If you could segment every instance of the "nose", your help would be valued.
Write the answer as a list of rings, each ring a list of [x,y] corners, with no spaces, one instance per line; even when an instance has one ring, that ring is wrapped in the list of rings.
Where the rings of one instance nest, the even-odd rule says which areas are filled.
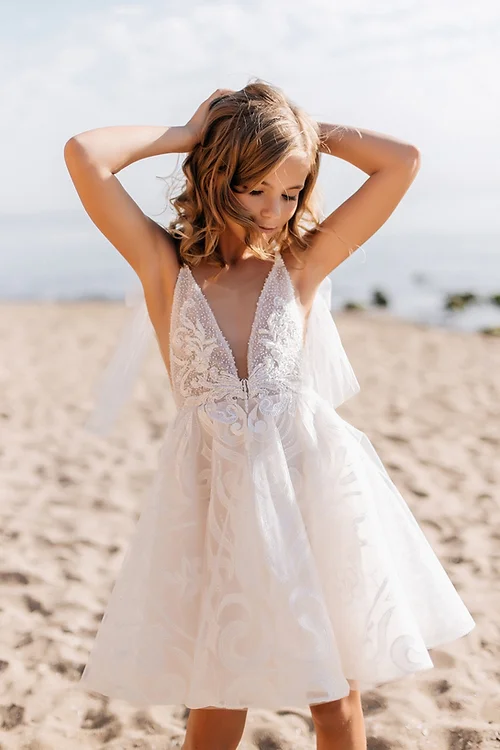
[[[271,223],[278,220],[280,216],[280,198],[275,199],[269,198],[266,203],[261,212],[262,217],[267,223]]]

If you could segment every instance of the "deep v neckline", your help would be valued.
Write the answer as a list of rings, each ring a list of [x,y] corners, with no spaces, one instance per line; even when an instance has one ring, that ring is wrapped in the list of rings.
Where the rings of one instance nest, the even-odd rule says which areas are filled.
[[[281,254],[277,252],[272,266],[265,277],[261,290],[258,296],[252,321],[250,333],[246,348],[246,356],[247,376],[244,378],[240,377],[235,357],[232,348],[224,334],[204,292],[192,273],[190,267],[186,265],[187,270],[192,281],[208,313],[216,331],[222,342],[227,352],[232,363],[235,377],[241,382],[247,382],[251,374],[250,357],[254,334],[263,295],[278,263],[279,258],[282,262]]]

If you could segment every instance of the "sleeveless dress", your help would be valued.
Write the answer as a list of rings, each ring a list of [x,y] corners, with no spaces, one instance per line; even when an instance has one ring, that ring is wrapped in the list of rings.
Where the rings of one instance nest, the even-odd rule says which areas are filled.
[[[353,688],[364,690],[434,667],[428,649],[452,641],[470,632],[475,623],[366,435],[339,417],[335,407],[360,390],[329,311],[329,279],[322,285],[305,326],[286,265],[278,252],[259,296],[247,351],[248,378],[239,378],[233,354],[202,291],[187,266],[181,266],[176,283],[170,325],[171,386],[177,412],[166,429],[159,453],[159,466],[116,581],[80,683],[83,688],[138,705],[183,704],[189,707],[259,708],[303,707],[342,698]]]

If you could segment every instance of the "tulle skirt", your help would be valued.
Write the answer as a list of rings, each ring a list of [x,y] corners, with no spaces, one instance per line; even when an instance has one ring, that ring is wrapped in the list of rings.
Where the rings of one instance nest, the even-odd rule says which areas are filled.
[[[140,706],[159,704],[231,708],[301,706],[336,700],[349,694],[350,688],[364,690],[434,667],[428,649],[450,642],[470,632],[475,623],[366,435],[342,419],[326,401],[310,390],[284,408],[282,403],[234,407],[230,417],[198,407],[182,407],[166,431],[159,453],[159,465],[114,587],[81,680],[81,687]]]

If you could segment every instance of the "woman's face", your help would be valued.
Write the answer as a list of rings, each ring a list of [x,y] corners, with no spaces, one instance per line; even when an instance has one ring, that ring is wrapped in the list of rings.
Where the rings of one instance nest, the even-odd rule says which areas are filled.
[[[239,201],[250,214],[255,222],[261,228],[263,237],[269,239],[277,234],[287,223],[295,213],[299,194],[304,185],[309,169],[309,161],[306,156],[292,155],[285,159],[277,169],[267,174],[260,183],[250,186],[243,185],[235,194]],[[244,236],[244,228],[229,219],[228,223],[233,231],[241,240]]]

